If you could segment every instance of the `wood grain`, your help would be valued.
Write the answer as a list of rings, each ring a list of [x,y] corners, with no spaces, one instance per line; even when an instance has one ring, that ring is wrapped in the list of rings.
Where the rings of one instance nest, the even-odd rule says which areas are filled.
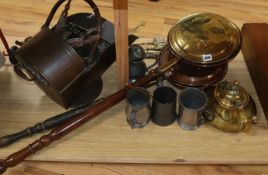
[[[257,91],[258,96],[260,99],[261,104],[264,110],[265,115],[267,120],[268,120],[268,97],[267,99],[268,93],[268,69],[267,71],[268,63],[268,50],[263,48],[268,48],[268,24],[264,23],[248,23],[243,25],[242,30],[242,35],[243,39],[242,44],[242,52],[254,84]]]
[[[94,174],[121,175],[133,175],[142,174],[146,175],[150,174],[155,175],[264,175],[268,174],[268,169],[266,165],[254,165],[250,166],[244,165],[197,165],[193,166],[189,165],[155,165],[151,164],[147,165],[129,164],[99,164],[77,163],[69,163],[47,162],[27,162],[14,169],[13,169],[6,173],[8,175],[46,175],[75,175],[73,174],[82,175]]]
[[[117,75],[118,81],[117,79],[118,85],[118,89],[120,89],[124,87],[128,81],[129,79],[129,68],[128,47],[128,0],[113,0],[114,15],[115,17],[114,22],[115,22],[116,52],[116,57]]]
[[[241,53],[230,64],[226,79],[230,81],[237,80],[244,86],[253,97],[258,107],[258,119],[259,125],[253,127],[249,133],[240,133],[234,134],[228,133],[224,133],[209,126],[204,126],[193,132],[183,131],[176,123],[167,127],[160,127],[150,123],[145,129],[131,130],[126,121],[124,111],[125,103],[123,102],[100,115],[87,124],[61,140],[51,145],[43,151],[31,157],[30,160],[54,161],[89,162],[147,163],[163,163],[188,164],[196,163],[203,164],[226,163],[245,164],[268,163],[267,157],[268,153],[267,144],[268,146],[268,128],[265,121],[264,115]],[[40,91],[35,85],[24,82],[14,75],[12,68],[8,65],[0,70],[2,79],[0,79],[0,95],[2,99],[0,102],[0,133],[7,134],[11,132],[42,120],[63,110],[57,106]],[[106,95],[116,91],[115,64],[104,74],[104,90],[102,95]],[[0,151],[0,158],[4,158],[11,153],[20,149],[39,136],[23,140]],[[155,88],[150,88],[151,92]]]
[[[145,128],[141,130],[131,130],[125,120],[123,103],[113,108],[67,137],[30,159],[35,160],[47,160],[79,162],[133,162],[140,163],[144,162],[173,163],[229,163],[248,163],[255,164],[268,162],[268,143],[267,134],[268,129],[253,85],[241,54],[229,64],[229,70],[226,80],[238,79],[241,83],[252,95],[258,106],[259,125],[253,127],[250,133],[229,134],[221,132],[209,126],[205,126],[194,132],[185,132],[175,124],[164,128],[156,126],[151,123]],[[211,12],[220,14],[232,20],[241,28],[244,22],[268,22],[268,0],[262,0],[230,0],[220,1],[204,0],[200,1],[188,0],[161,0],[157,3],[145,0],[129,0],[129,28],[133,28],[141,21],[145,21],[147,25],[136,33],[139,37],[166,37],[168,31],[173,23],[184,16],[199,12]],[[0,69],[0,133],[4,135],[13,132],[64,111],[61,107],[57,106],[40,91],[35,85],[27,83],[15,76],[10,65]],[[243,166],[225,165],[221,166],[203,165],[188,166],[176,165],[154,165],[88,164],[65,163],[61,164],[49,163],[31,164],[37,162],[31,162],[13,169],[7,173],[19,174],[27,170],[26,174],[32,174],[31,167],[60,174],[92,174],[113,174],[187,174],[267,174],[267,166]],[[54,0],[26,0],[22,3],[18,0],[0,0],[0,26],[7,37],[10,46],[16,40],[22,40],[27,36],[33,35],[39,31],[49,11],[55,2]],[[105,75],[105,89],[102,95],[107,95],[117,90],[115,74],[117,69],[113,66]],[[109,0],[95,0],[100,8],[102,16],[114,22],[113,2]],[[0,157],[3,157],[25,146],[39,136],[32,138],[26,139],[11,147],[0,150]],[[71,12],[88,12],[88,7],[81,1],[74,1]],[[55,20],[60,15],[56,14]],[[81,150],[87,152],[82,154]]]

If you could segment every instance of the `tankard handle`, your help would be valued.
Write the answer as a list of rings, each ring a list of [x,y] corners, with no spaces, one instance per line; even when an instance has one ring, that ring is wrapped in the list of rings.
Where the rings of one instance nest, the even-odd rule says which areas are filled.
[[[208,123],[214,119],[215,117],[214,111],[215,112],[212,108],[205,108],[205,109],[201,111],[201,115],[200,122],[201,125],[204,124]]]

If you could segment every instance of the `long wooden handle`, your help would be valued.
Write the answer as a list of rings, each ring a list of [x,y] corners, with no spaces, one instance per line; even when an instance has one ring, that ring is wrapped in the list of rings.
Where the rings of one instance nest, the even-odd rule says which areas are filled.
[[[154,69],[149,72],[150,73],[136,82],[129,85],[98,103],[93,107],[89,109],[85,112],[73,118],[67,122],[54,129],[47,135],[43,136],[31,144],[23,149],[7,157],[4,161],[0,163],[0,174],[4,173],[7,169],[7,168],[15,166],[26,159],[28,157],[38,151],[50,145],[53,141],[57,140],[71,132],[82,125],[101,113],[113,106],[117,104],[124,99],[128,89],[132,87],[143,86],[149,83],[153,80],[160,76],[164,72],[158,69]],[[165,70],[167,69],[162,69]]]
[[[90,104],[90,103],[77,108],[73,109],[69,111],[65,112],[49,118],[42,122],[38,123],[33,126],[27,128],[21,131],[11,134],[4,136],[0,138],[0,148],[7,146],[23,138],[32,136],[32,135],[43,132],[44,131],[52,129],[64,123],[69,120],[73,117],[78,115],[84,112],[90,107],[93,105],[94,105],[94,103]]]
[[[117,104],[124,99],[127,93],[128,89],[139,86],[144,86],[156,79],[161,75],[170,69],[172,72],[172,67],[178,62],[174,60],[174,62],[168,65],[164,65],[155,69],[151,70],[147,75],[137,81],[133,83],[128,85],[119,91],[111,95],[95,105],[94,107],[90,108],[83,113],[73,118],[65,123],[54,129],[47,135],[43,136],[31,144],[23,149],[7,157],[4,161],[0,162],[0,174],[3,174],[7,169],[7,168],[15,166],[23,161],[28,157],[38,151],[50,145],[53,141],[57,140],[71,132],[106,110]],[[170,72],[167,73],[170,74]]]
[[[0,39],[1,39],[6,50],[8,54],[9,56],[10,54],[10,49],[7,41],[0,27]]]
[[[15,166],[26,159],[28,157],[38,151],[46,147],[52,143],[53,141],[57,140],[71,132],[96,116],[107,109],[121,101],[124,97],[126,92],[127,92],[127,88],[123,89],[117,93],[113,94],[109,99],[105,100],[101,103],[98,104],[93,108],[82,115],[80,115],[60,126],[54,129],[47,135],[45,135],[40,138],[28,146],[21,150],[7,157],[4,161],[0,163],[0,172],[1,174],[5,172],[7,168]]]

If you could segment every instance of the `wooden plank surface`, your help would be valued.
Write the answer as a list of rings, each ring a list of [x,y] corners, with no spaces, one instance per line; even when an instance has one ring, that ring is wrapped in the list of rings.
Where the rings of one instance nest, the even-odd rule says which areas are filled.
[[[113,5],[115,20],[114,18],[115,24],[115,34],[116,40],[115,38],[116,44],[116,55],[117,77],[118,89],[120,89],[124,87],[128,81],[129,79],[129,68],[128,47],[128,0],[113,0]]]
[[[248,68],[250,74],[253,80],[253,82],[259,98],[267,120],[268,120],[268,97],[267,99],[268,93],[268,69],[267,71],[268,63],[268,50],[262,48],[267,48],[268,46],[268,24],[266,23],[248,23],[243,25],[241,33],[243,39],[241,49]]]
[[[268,128],[254,88],[242,56],[240,54],[230,63],[228,73],[226,79],[230,81],[237,79],[244,86],[253,97],[258,107],[259,125],[253,127],[249,133],[224,133],[209,126],[203,126],[196,131],[192,132],[182,130],[176,123],[167,127],[160,127],[151,123],[143,129],[131,129],[126,122],[124,111],[125,103],[123,102],[100,115],[96,118],[71,134],[40,152],[30,158],[31,160],[54,161],[89,162],[116,162],[121,163],[125,162],[134,163],[206,163],[268,163],[268,136]],[[33,84],[24,82],[14,75],[12,67],[8,65],[0,70],[1,75],[0,84],[0,95],[2,98],[0,104],[0,134],[7,134],[42,120],[49,116],[59,113],[63,110],[49,99]],[[107,95],[116,91],[116,87],[115,64],[107,72],[104,77],[104,88],[103,95]],[[23,140],[9,147],[1,149],[0,154],[0,159],[28,144],[39,136],[36,137]]]
[[[175,123],[171,126],[163,128],[151,124],[143,130],[132,130],[127,126],[123,113],[124,103],[108,111],[88,124],[35,156],[31,157],[32,160],[55,160],[101,162],[129,162],[139,162],[156,162],[186,163],[268,163],[268,152],[267,127],[262,112],[259,107],[260,125],[254,127],[250,133],[229,134],[221,132],[207,125],[194,132],[187,132],[177,127]],[[146,21],[146,26],[136,34],[142,37],[151,37],[160,36],[165,37],[170,27],[177,19],[196,12],[212,12],[220,14],[232,20],[240,27],[246,22],[268,22],[268,1],[264,0],[235,0],[217,1],[205,0],[201,1],[171,0],[162,0],[158,3],[151,2],[146,0],[129,0],[129,28],[133,28],[141,21]],[[52,103],[40,90],[33,85],[25,82],[13,75],[11,68],[7,66],[0,69],[0,95],[1,99],[0,106],[0,133],[4,135],[35,123],[64,110]],[[39,30],[54,2],[53,0],[27,0],[22,3],[18,0],[0,0],[0,26],[8,38],[9,43],[14,43],[15,39],[21,40],[25,37],[35,34]],[[238,79],[253,96],[259,106],[255,91],[248,73],[245,69],[245,64],[241,54],[231,62],[227,78],[228,80]],[[112,1],[102,0],[96,0],[104,17],[113,21]],[[35,138],[30,138],[8,148],[0,150],[1,158],[29,144]],[[110,89],[106,94],[116,90],[115,75],[115,68],[106,73],[106,85],[114,85],[108,87]],[[75,1],[72,12],[85,11],[89,9],[82,1]],[[168,167],[164,170],[176,172],[177,165],[175,169]],[[262,174],[256,167],[254,174]],[[161,166],[155,169],[160,172]]]
[[[72,163],[44,162],[27,162],[22,164],[17,167],[12,169],[5,174],[8,175],[64,175],[72,175],[76,174],[81,175],[86,175],[90,174],[99,175],[144,175],[181,175],[268,175],[268,169],[266,165],[254,165],[250,166],[246,165],[194,165],[196,166],[188,165],[152,165],[130,164],[106,164]]]

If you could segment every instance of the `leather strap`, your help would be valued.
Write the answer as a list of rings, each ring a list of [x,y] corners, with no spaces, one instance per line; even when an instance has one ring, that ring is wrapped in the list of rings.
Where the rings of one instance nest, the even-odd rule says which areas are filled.
[[[67,1],[65,0],[59,0],[54,6],[50,12],[50,13],[45,23],[41,28],[49,28],[49,26],[56,12],[63,2]],[[96,4],[91,0],[83,0],[85,1],[90,5],[94,12],[96,19],[97,24],[96,26],[99,30],[100,32],[101,26],[101,21],[100,23],[101,16],[98,8]]]
[[[92,44],[92,46],[90,56],[94,53],[97,47],[98,43],[98,41],[101,37],[100,38],[101,30],[101,16],[98,8],[96,4],[91,0],[83,0],[85,1],[90,5],[94,12],[96,19],[96,25],[94,33],[94,36],[91,35],[92,31],[88,30],[88,31],[83,37],[79,38],[74,38],[66,41],[73,47],[79,47],[85,44]],[[63,2],[67,1],[65,0],[59,0],[54,6],[51,11],[45,23],[42,27],[41,29],[45,28],[49,28],[49,26],[56,12]],[[65,7],[65,8],[62,14],[63,15],[67,16],[70,5],[71,0],[69,0]],[[63,16],[62,16],[63,18],[65,17]]]

